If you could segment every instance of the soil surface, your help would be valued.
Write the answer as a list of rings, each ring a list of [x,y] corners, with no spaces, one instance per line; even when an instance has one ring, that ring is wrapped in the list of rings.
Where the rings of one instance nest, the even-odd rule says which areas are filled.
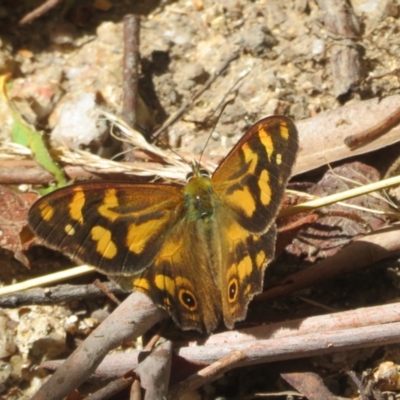
[[[191,107],[162,133],[161,142],[184,154],[199,154],[205,149],[207,156],[224,155],[253,123],[268,115],[283,114],[297,121],[361,100],[398,94],[400,62],[400,4],[393,0],[352,0],[346,9],[337,11],[337,22],[341,21],[341,13],[346,12],[347,28],[335,26],[334,1],[293,0],[289,1],[199,0],[165,2],[101,1],[77,2],[69,7],[65,1],[26,24],[22,19],[42,4],[42,0],[0,1],[0,74],[12,74],[6,91],[22,117],[30,124],[47,134],[52,147],[66,145],[74,151],[83,149],[110,159],[122,152],[121,144],[110,135],[110,125],[98,117],[100,107],[118,116],[124,112],[122,104],[124,38],[123,33],[123,17],[131,12],[140,14],[140,62],[136,121],[139,128],[148,137],[188,101]],[[108,314],[113,305],[104,299],[53,306],[34,306],[0,310],[1,340],[6,349],[0,356],[0,396],[9,399],[28,399],[40,387],[48,372],[38,366],[41,361],[66,357],[76,344]],[[241,399],[272,392],[281,393],[272,398],[297,398],[290,385],[271,370],[271,366],[265,365],[235,370],[184,399]],[[355,308],[394,298],[398,278],[392,268],[389,281],[378,283],[381,272],[371,270],[303,293],[336,309]],[[396,353],[395,348],[371,348],[307,359],[307,367],[312,367],[336,396],[358,399],[357,386],[343,371],[355,371],[359,375],[372,368],[388,353]],[[309,264],[332,253],[311,253],[312,245],[303,238],[289,252],[280,265],[271,268],[272,281],[296,269],[301,263],[291,259],[295,253]],[[6,252],[0,266],[0,279],[4,285],[31,277],[23,265]],[[321,312],[294,298],[275,305],[274,318],[282,311],[287,319]],[[44,253],[51,265],[43,266],[43,249],[35,248],[28,257],[38,265],[35,275],[70,263],[58,255]],[[7,104],[3,99],[0,103],[0,142],[10,142],[13,118]],[[219,74],[201,95],[191,100],[215,74]],[[9,151],[8,158],[21,160],[21,153]],[[363,286],[374,285],[368,293],[358,290]],[[359,223],[354,235],[364,230]]]

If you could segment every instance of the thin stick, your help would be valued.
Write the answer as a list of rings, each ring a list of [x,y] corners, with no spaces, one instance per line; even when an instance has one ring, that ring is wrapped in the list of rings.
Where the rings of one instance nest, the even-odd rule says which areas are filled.
[[[140,34],[140,16],[133,14],[127,14],[124,18],[124,33],[123,37],[124,41],[123,70],[123,95],[122,118],[129,127],[134,128],[137,122],[138,85],[139,77],[140,54],[139,50]],[[133,147],[132,144],[126,141],[122,141],[122,149],[125,154],[124,158],[127,161],[134,161]]]
[[[137,120],[136,110],[137,106],[139,72],[140,58],[139,50],[140,36],[140,16],[133,14],[126,14],[123,20],[124,23],[123,28],[124,53],[123,58],[123,104],[122,117],[129,127],[134,127]]]
[[[95,268],[85,265],[80,266],[50,274],[41,277],[35,278],[22,282],[8,286],[0,288],[0,295],[10,294],[21,290],[25,290],[33,287],[42,286],[52,283],[52,284],[69,279],[71,276],[75,277],[88,274],[87,273],[95,271]]]
[[[104,292],[92,284],[84,285],[76,285],[65,284],[52,287],[42,288],[37,288],[25,291],[18,292],[0,296],[0,307],[19,307],[23,305],[39,304],[40,305],[53,305],[57,303],[69,303],[67,302],[89,299],[94,299],[105,296]],[[120,286],[112,282],[103,282],[102,284],[107,290],[115,295],[122,295],[127,293],[123,291]]]
[[[173,399],[177,399],[186,393],[194,390],[206,384],[211,382],[219,377],[229,370],[233,369],[239,362],[243,361],[246,357],[245,353],[238,351],[233,351],[233,352],[192,375],[185,380],[174,386],[170,389],[169,396]]]
[[[131,374],[128,376],[124,376],[117,379],[107,384],[106,386],[85,398],[85,400],[101,400],[110,398],[121,392],[122,390],[131,385],[137,378]]]
[[[47,0],[42,4],[29,13],[25,15],[22,19],[19,20],[18,25],[22,26],[31,22],[47,12],[61,2],[63,0]]]
[[[369,129],[363,132],[362,132],[347,136],[344,140],[345,144],[351,149],[354,149],[369,142],[378,137],[382,135],[391,129],[395,126],[400,123],[400,108],[393,113],[388,116],[385,120],[373,126]]]

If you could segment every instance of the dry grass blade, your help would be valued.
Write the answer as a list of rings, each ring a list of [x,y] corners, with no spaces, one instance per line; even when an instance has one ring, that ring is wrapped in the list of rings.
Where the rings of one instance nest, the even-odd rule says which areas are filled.
[[[2,287],[0,289],[0,296],[9,294],[24,290],[30,289],[36,287],[45,286],[51,284],[53,284],[86,274],[95,271],[95,268],[85,265],[80,266],[50,274],[11,285]]]
[[[164,150],[146,141],[142,134],[136,130],[128,126],[123,120],[112,114],[105,111],[103,111],[104,116],[115,126],[119,128],[123,136],[123,138],[113,135],[119,140],[124,140],[130,143],[131,145],[155,155],[163,159],[167,164],[174,165],[183,169],[184,170],[190,171],[190,169],[186,162],[184,162],[180,156],[173,152]]]
[[[384,180],[345,191],[321,198],[312,200],[305,203],[300,204],[287,208],[283,210],[279,213],[279,217],[285,217],[312,210],[325,206],[340,202],[348,199],[366,194],[391,187],[400,184],[400,176],[396,176]]]
[[[179,180],[183,180],[186,176],[188,169],[184,170],[180,167],[172,165],[168,166],[152,163],[134,163],[126,164],[106,159],[83,150],[75,151],[74,151],[65,148],[61,149],[60,159],[65,163],[76,165],[80,165],[87,170],[95,172],[122,173],[129,175],[153,177],[160,177],[166,179]]]
[[[16,143],[10,142],[3,142],[1,143],[0,144],[0,160],[16,160],[25,158],[30,157],[32,153],[31,150],[26,147]]]

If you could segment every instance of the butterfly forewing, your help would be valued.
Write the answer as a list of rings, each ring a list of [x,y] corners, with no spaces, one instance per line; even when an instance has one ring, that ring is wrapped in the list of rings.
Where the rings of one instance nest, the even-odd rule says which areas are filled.
[[[164,241],[164,237],[182,215],[182,195],[180,186],[162,185],[162,186],[125,183],[115,183],[95,182],[66,187],[39,199],[33,206],[29,214],[29,223],[36,235],[48,246],[63,252],[78,261],[92,265],[108,274],[132,274],[137,273],[151,265]]]
[[[212,178],[215,193],[219,201],[229,209],[235,219],[247,230],[254,233],[265,233],[275,218],[281,203],[286,185],[291,173],[298,149],[297,131],[293,121],[280,115],[263,119],[251,127],[221,163],[214,173]]]

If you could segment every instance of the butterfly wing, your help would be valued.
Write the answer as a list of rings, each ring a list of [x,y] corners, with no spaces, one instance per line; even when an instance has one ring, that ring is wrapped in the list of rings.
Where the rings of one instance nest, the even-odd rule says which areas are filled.
[[[250,233],[227,214],[224,217],[225,224],[220,224],[219,235],[221,239],[221,255],[224,279],[221,279],[220,290],[224,322],[227,327],[232,329],[235,321],[243,320],[246,317],[248,305],[254,296],[262,291],[264,272],[267,265],[274,257],[274,253],[276,237],[276,229],[275,224],[271,225],[269,229],[265,234],[259,235]]]
[[[29,215],[29,224],[37,236],[48,246],[69,255],[72,259],[92,265],[107,274],[133,275],[145,269],[152,264],[170,231],[182,216],[182,190],[181,186],[148,184],[114,183],[108,189],[104,182],[94,182],[85,184],[68,186],[41,198],[32,206]]]
[[[219,202],[227,208],[232,216],[242,227],[251,232],[260,234],[266,232],[274,221],[281,203],[286,185],[291,173],[298,149],[298,140],[297,129],[291,120],[283,116],[272,116],[261,120],[250,128],[226,157],[215,171],[212,178],[215,193]]]
[[[171,315],[176,324],[183,330],[195,330],[209,333],[215,329],[222,319],[222,309],[220,291],[212,271],[208,248],[210,244],[205,240],[203,227],[198,222],[185,217],[175,225],[166,239],[163,246],[154,261],[153,267],[145,270],[141,275],[130,280],[126,277],[116,277],[117,282],[128,288],[134,288],[150,295],[154,302],[167,310]]]
[[[263,119],[249,129],[216,170],[212,178],[217,206],[215,216],[218,222],[220,243],[222,277],[220,285],[224,321],[227,327],[232,328],[235,321],[245,319],[248,304],[253,297],[262,290],[264,270],[273,257],[276,237],[275,219],[283,198],[285,188],[295,161],[298,145],[297,131],[293,121],[281,116],[275,116]]]
[[[34,232],[48,246],[65,253],[75,260],[92,265],[129,290],[136,289],[148,294],[157,305],[167,309],[177,324],[183,329],[195,329],[201,332],[211,332],[221,320],[221,300],[216,282],[212,277],[206,242],[202,229],[197,222],[188,218],[185,212],[181,186],[147,184],[113,183],[111,188],[106,188],[104,181],[66,187],[41,198],[34,205],[29,215],[29,222]]]

